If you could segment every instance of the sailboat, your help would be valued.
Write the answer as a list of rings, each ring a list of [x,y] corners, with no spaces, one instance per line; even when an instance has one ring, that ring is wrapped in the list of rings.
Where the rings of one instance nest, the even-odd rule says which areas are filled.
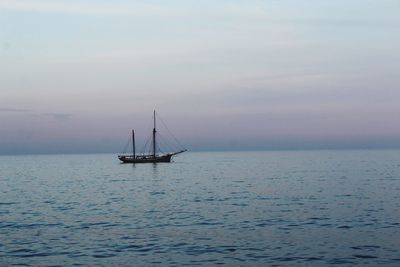
[[[156,112],[154,109],[153,118],[153,127],[151,143],[151,153],[145,154],[136,155],[135,139],[135,132],[133,128],[132,133],[132,155],[118,155],[118,159],[124,163],[152,163],[167,162],[171,162],[172,157],[188,150],[184,148],[175,152],[163,153],[159,154],[157,135],[156,124]]]

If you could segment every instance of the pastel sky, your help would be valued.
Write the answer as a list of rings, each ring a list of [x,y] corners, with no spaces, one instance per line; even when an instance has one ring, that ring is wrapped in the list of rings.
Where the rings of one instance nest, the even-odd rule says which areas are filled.
[[[156,108],[175,135],[191,150],[248,149],[348,148],[377,147],[400,147],[400,0],[337,0],[333,1],[311,0],[217,0],[148,1],[116,0],[112,1],[92,0],[0,0],[0,154],[18,153],[117,152],[122,149],[132,127],[137,130],[139,139],[143,139],[147,132],[153,109]]]

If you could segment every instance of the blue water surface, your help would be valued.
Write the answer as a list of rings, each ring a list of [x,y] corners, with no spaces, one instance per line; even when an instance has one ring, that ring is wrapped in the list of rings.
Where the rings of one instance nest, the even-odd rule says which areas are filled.
[[[152,164],[120,164],[113,154],[18,156],[0,156],[0,266],[242,266],[326,266],[339,265],[400,266],[400,150],[349,150],[343,151],[220,152],[185,153],[176,157],[174,163]]]

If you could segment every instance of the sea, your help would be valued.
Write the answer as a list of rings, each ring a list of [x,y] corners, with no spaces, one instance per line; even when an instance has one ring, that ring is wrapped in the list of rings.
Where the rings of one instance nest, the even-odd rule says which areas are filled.
[[[0,266],[337,266],[400,266],[400,150],[316,150],[312,151],[205,152],[187,152],[175,157],[173,163],[145,164],[120,164],[115,154],[0,156]]]

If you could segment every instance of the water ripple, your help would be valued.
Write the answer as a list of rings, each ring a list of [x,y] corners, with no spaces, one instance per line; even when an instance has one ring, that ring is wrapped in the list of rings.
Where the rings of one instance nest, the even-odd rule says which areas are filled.
[[[341,265],[398,266],[400,261],[400,196],[400,153],[396,151],[298,151],[287,152],[189,153],[172,164],[148,165],[122,165],[112,160],[114,155],[91,155],[27,156],[18,161],[11,157],[2,157],[0,161],[0,187],[2,191],[0,206],[0,266],[253,266],[324,266]]]

